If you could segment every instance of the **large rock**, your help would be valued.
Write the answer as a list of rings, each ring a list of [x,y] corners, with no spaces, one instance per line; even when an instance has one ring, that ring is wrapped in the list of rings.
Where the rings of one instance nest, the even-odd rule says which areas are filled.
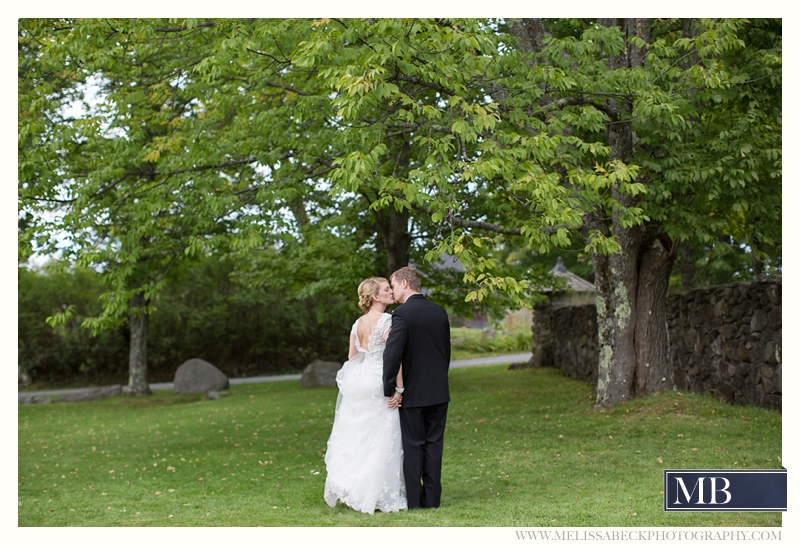
[[[342,368],[342,363],[324,361],[320,360],[315,360],[305,368],[301,378],[300,386],[306,388],[326,386],[336,386],[336,374]]]
[[[204,393],[213,391],[226,390],[229,388],[229,381],[225,374],[212,364],[201,359],[193,358],[183,363],[176,371],[173,382],[173,386],[175,394]]]
[[[21,389],[31,384],[31,380],[30,376],[27,372],[23,370],[21,366],[18,365],[18,389]]]

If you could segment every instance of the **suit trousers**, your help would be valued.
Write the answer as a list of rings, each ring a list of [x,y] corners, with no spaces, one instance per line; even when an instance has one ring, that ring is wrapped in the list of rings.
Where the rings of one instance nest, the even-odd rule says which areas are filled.
[[[418,508],[439,507],[442,489],[441,478],[444,433],[448,403],[436,405],[410,408],[401,407],[399,411],[403,448],[403,465],[406,487],[408,509]]]

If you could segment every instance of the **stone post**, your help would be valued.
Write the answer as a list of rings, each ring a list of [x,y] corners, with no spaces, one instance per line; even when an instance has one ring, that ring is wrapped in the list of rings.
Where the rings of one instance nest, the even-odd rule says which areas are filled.
[[[552,314],[552,304],[550,296],[546,300],[538,303],[534,306],[532,318],[532,357],[528,364],[531,367],[544,367],[553,365],[552,350],[552,341],[553,343],[551,322]]]

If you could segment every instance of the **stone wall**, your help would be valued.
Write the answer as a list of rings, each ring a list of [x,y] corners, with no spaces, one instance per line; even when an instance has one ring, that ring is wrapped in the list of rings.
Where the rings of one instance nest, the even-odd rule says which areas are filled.
[[[677,389],[700,393],[709,393],[720,399],[739,404],[749,404],[782,410],[782,375],[781,354],[782,322],[781,277],[761,281],[708,287],[669,295],[667,305],[670,347]],[[553,365],[560,368],[567,376],[595,383],[598,357],[596,314],[594,304],[550,309],[534,317],[534,365]],[[536,328],[543,320],[549,322],[545,338],[538,337]]]
[[[569,306],[554,309],[551,315],[552,365],[561,369],[564,374],[570,377],[596,384],[599,353],[597,331],[596,308],[594,304],[589,305]]]
[[[782,370],[781,359],[782,315],[781,278],[762,281],[709,287],[671,295],[668,300],[668,320],[670,336],[670,352],[673,362],[675,383],[678,388],[694,392],[708,392],[721,399],[740,404],[751,404],[781,410],[782,400]]]

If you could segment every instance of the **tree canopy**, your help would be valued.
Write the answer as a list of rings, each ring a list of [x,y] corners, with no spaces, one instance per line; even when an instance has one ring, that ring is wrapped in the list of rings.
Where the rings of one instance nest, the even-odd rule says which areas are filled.
[[[368,262],[376,273],[389,273],[421,253],[431,261],[446,253],[458,257],[464,266],[465,300],[481,303],[500,291],[521,303],[529,299],[536,282],[507,272],[501,259],[509,245],[526,246],[540,254],[574,246],[577,235],[595,267],[600,345],[598,403],[610,403],[671,387],[663,306],[673,262],[696,263],[700,251],[725,245],[746,248],[756,265],[781,254],[781,21],[762,19],[505,19],[34,20],[19,21],[19,162],[22,256],[32,241],[45,250],[54,231],[68,232],[68,251],[83,264],[104,267],[110,283],[100,318],[86,323],[99,328],[145,311],[174,264],[201,251],[238,252],[253,282],[304,280],[310,289],[336,285],[338,274],[357,275]],[[90,82],[99,100],[83,115],[71,115],[64,106],[78,100]],[[273,269],[270,255],[296,256]]]

